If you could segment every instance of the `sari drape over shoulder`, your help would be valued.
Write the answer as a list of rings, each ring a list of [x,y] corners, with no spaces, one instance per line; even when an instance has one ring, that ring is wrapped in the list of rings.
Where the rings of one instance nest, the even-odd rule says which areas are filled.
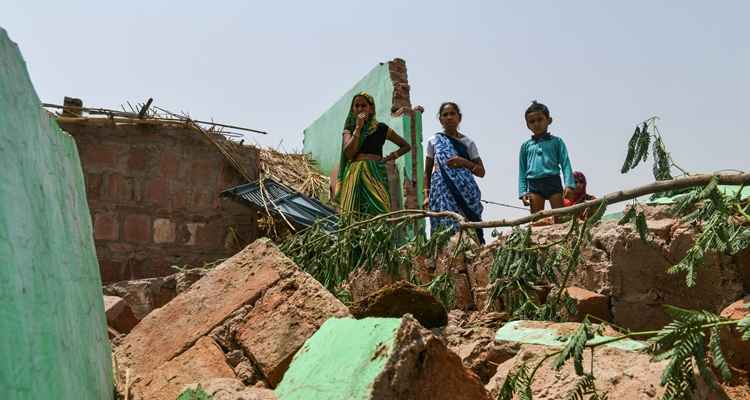
[[[450,158],[457,156],[469,159],[467,148],[463,143],[441,132],[436,135],[434,160],[436,168],[432,173],[429,197],[429,206],[431,211],[451,211],[463,215],[467,220],[476,222],[480,221],[483,208],[481,201],[481,192],[472,172],[465,168],[450,168],[447,163]],[[430,217],[431,231],[433,233],[439,229],[443,229],[447,227],[457,232],[459,224],[453,219],[442,217]],[[484,244],[484,237],[482,229],[477,229],[476,233],[480,242]]]

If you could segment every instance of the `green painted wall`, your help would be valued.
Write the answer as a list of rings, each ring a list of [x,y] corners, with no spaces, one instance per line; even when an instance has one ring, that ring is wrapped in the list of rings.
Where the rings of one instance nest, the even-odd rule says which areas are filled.
[[[75,142],[42,110],[18,47],[10,41],[4,29],[0,30],[0,397],[11,399],[111,399],[113,392],[110,347],[107,337],[99,271],[96,259],[83,177]]]
[[[372,70],[330,108],[326,111],[304,131],[303,147],[305,152],[310,153],[319,164],[323,172],[327,174],[339,163],[344,123],[350,107],[353,96],[359,92],[366,91],[374,97],[376,104],[376,118],[390,127],[417,149],[418,168],[417,175],[419,205],[422,201],[423,173],[423,158],[421,120],[421,112],[415,116],[417,125],[417,140],[411,144],[410,116],[406,115],[395,117],[390,114],[393,100],[394,84],[390,76],[388,63],[381,63]],[[411,153],[396,161],[402,184],[405,178],[412,179],[411,162]],[[383,154],[388,154],[398,148],[388,141]]]
[[[501,342],[513,342],[544,345],[554,347],[564,347],[567,338],[557,329],[560,325],[550,323],[548,327],[542,328],[529,327],[524,325],[537,323],[533,321],[518,320],[509,322],[502,326],[496,333],[495,340]],[[629,339],[623,339],[623,340],[606,344],[604,346],[615,348],[627,351],[639,351],[644,349],[648,346],[642,342]],[[613,337],[596,335],[587,343],[594,344],[612,339]]]
[[[332,318],[326,321],[321,327],[303,346],[297,353],[275,392],[279,400],[362,400],[371,398],[372,386],[376,378],[382,371],[388,359],[392,354],[397,332],[402,322],[400,318],[368,318],[360,320]]]

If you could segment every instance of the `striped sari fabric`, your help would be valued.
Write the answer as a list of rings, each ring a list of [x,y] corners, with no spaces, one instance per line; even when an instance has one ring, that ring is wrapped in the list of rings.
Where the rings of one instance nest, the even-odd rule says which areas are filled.
[[[339,182],[337,195],[339,202],[341,215],[364,216],[362,217],[373,216],[390,211],[390,195],[388,189],[388,179],[384,162],[372,160],[354,161],[347,165]]]

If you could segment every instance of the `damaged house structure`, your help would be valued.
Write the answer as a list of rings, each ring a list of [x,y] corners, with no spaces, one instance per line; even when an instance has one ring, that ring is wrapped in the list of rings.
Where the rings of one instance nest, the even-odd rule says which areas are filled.
[[[417,208],[423,199],[422,109],[411,107],[405,60],[395,59],[378,65],[304,131],[304,154],[286,154],[240,143],[223,135],[217,130],[197,128],[193,123],[177,120],[165,121],[155,118],[126,118],[88,115],[80,100],[68,105],[57,119],[61,128],[73,136],[78,148],[84,173],[98,259],[104,283],[165,276],[175,272],[173,266],[198,266],[231,256],[244,246],[259,237],[259,225],[269,212],[282,220],[274,209],[273,198],[269,198],[265,207],[254,206],[232,192],[221,194],[229,189],[267,177],[313,199],[329,200],[327,175],[337,171],[343,125],[353,95],[362,91],[372,93],[376,99],[377,119],[385,122],[411,144],[412,151],[397,161],[387,163],[393,209]],[[325,211],[323,204],[315,208]]]
[[[403,59],[397,58],[391,61],[379,64],[357,83],[316,120],[304,130],[304,152],[310,154],[318,163],[323,173],[333,176],[338,170],[343,128],[354,95],[363,91],[372,95],[375,101],[376,115],[377,120],[385,123],[407,141],[411,146],[411,151],[398,160],[386,163],[391,193],[391,209],[396,210],[405,208],[418,209],[423,201],[423,181],[422,112],[420,107],[412,107],[406,65]],[[387,142],[384,152],[395,151],[395,145]]]
[[[110,282],[168,275],[175,272],[170,266],[195,265],[228,257],[244,245],[254,240],[257,234],[257,215],[255,211],[230,201],[220,199],[219,195],[223,190],[258,178],[258,152],[255,147],[241,145],[213,132],[202,133],[188,123],[163,123],[133,120],[118,121],[107,117],[62,117],[57,118],[61,128],[72,135],[77,144],[86,181],[86,191],[93,223],[95,243],[103,281]],[[228,152],[241,164],[239,171],[223,153]]]
[[[66,98],[63,106],[40,104],[17,47],[0,28],[0,113],[0,146],[0,201],[0,393],[11,399],[129,400],[348,399],[480,400],[522,398],[668,399],[675,385],[690,386],[692,399],[750,399],[750,199],[741,189],[731,196],[719,192],[719,183],[747,190],[750,174],[700,174],[659,181],[552,212],[574,214],[600,204],[597,213],[557,224],[530,227],[544,212],[511,221],[487,221],[499,227],[526,226],[483,246],[458,235],[419,236],[423,221],[383,219],[344,228],[362,236],[340,234],[339,226],[296,232],[324,215],[333,216],[328,190],[340,156],[342,126],[353,95],[365,90],[375,97],[378,117],[411,143],[412,152],[387,166],[394,209],[420,209],[423,183],[421,107],[412,107],[404,60],[380,63],[304,131],[304,154],[287,154],[234,141],[215,123],[203,123],[152,106],[150,100],[132,113],[84,107],[81,100]],[[688,190],[694,208],[715,213],[710,222],[690,220],[666,204],[632,203],[617,220],[603,218],[604,204],[637,199],[647,186],[663,191],[666,184]],[[373,261],[337,263],[336,257],[357,246]],[[290,226],[288,241],[272,241],[277,226]],[[685,260],[694,268],[693,278],[673,269]],[[160,285],[171,276],[176,289],[164,294]],[[724,227],[711,241],[702,239],[717,226]],[[725,235],[734,245],[716,249]],[[352,246],[351,238],[375,244]],[[669,367],[679,356],[680,373]],[[373,235],[390,229],[399,236]],[[676,340],[653,343],[659,335]],[[702,207],[710,201],[726,207]]]

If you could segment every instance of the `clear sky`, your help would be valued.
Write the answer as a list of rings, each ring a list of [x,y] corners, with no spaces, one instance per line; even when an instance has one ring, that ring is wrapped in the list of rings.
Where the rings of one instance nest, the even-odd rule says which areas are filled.
[[[20,47],[41,100],[60,104],[65,95],[83,98],[85,105],[115,108],[152,97],[157,105],[190,112],[194,118],[208,118],[269,131],[270,135],[250,137],[261,145],[299,151],[302,145],[302,130],[378,63],[397,57],[406,59],[413,103],[426,107],[424,126],[426,136],[441,128],[434,116],[440,101],[458,101],[465,116],[460,130],[477,141],[488,175],[479,181],[486,199],[517,204],[518,149],[529,134],[523,122],[523,112],[533,98],[548,104],[554,119],[551,131],[566,140],[574,167],[588,175],[590,193],[600,194],[652,181],[649,164],[626,176],[619,173],[628,139],[636,123],[656,114],[661,117],[660,128],[676,161],[692,172],[707,172],[727,168],[750,170],[750,130],[747,123],[750,87],[750,1],[659,1],[602,2],[598,1],[338,1],[296,2],[210,1],[42,2],[5,0],[0,7],[0,24]],[[524,212],[487,205],[485,219],[520,215]]]

